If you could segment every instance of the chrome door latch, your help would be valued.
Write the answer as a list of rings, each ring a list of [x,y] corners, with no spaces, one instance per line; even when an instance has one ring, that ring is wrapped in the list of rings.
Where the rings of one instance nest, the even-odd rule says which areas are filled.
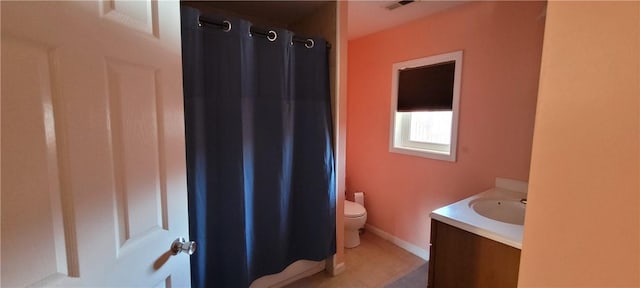
[[[171,247],[172,254],[175,255],[180,254],[178,253],[184,252],[188,254],[188,255],[192,255],[196,250],[197,246],[195,241],[186,241],[184,237],[180,237],[178,238],[172,242]]]

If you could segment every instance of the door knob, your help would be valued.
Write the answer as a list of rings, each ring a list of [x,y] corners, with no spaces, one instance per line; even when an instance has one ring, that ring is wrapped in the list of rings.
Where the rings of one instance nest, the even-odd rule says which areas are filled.
[[[178,238],[172,242],[171,246],[171,250],[174,256],[182,252],[184,252],[188,254],[188,255],[192,255],[195,251],[197,247],[196,242],[194,241],[187,241],[182,237]]]

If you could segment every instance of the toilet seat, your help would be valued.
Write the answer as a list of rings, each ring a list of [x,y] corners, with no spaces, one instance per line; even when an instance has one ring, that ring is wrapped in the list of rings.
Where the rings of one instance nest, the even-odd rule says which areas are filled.
[[[348,218],[356,218],[364,216],[366,213],[366,209],[361,205],[357,203],[351,201],[345,200],[344,203],[344,216]]]

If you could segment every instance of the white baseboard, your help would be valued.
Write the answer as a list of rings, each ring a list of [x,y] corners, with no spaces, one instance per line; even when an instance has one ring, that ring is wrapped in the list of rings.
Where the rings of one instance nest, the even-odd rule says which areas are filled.
[[[325,270],[328,274],[332,276],[336,276],[342,273],[346,270],[345,263],[343,262],[337,263],[336,260],[336,253],[325,260]]]
[[[429,259],[429,251],[418,246],[405,241],[382,230],[376,227],[366,223],[365,228],[366,230],[386,240],[423,259],[427,262]]]
[[[335,267],[332,273],[331,274],[332,276],[336,276],[342,273],[346,270],[346,267],[344,262],[340,263],[338,263]]]

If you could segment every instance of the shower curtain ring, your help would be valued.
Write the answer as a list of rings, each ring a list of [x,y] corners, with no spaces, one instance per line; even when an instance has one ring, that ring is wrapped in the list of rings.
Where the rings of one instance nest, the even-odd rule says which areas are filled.
[[[222,23],[226,25],[226,26],[223,30],[224,32],[228,32],[231,31],[232,27],[232,26],[231,22],[230,22],[226,20],[222,21],[224,22]]]
[[[307,39],[306,44],[305,42],[305,47],[309,48],[313,48],[315,44],[313,39],[309,39],[311,38]]]
[[[268,32],[267,39],[272,42],[276,40],[277,38],[277,33],[273,30],[271,30]]]

